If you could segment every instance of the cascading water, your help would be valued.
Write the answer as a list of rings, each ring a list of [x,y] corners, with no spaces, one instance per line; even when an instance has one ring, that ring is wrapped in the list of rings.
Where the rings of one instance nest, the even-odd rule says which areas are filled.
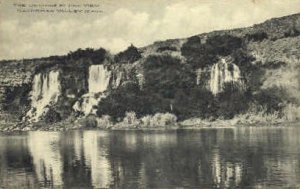
[[[38,121],[41,117],[41,116],[47,112],[47,106],[48,106],[57,102],[59,95],[60,95],[61,87],[59,80],[59,71],[51,71],[48,73],[39,73],[34,76],[30,100],[31,98],[31,108],[27,113],[27,117],[29,122],[34,122]]]
[[[104,92],[107,88],[108,87],[111,74],[111,72],[106,69],[105,69],[103,65],[91,65],[89,68],[88,88],[90,94],[91,93],[95,93]]]
[[[223,91],[225,83],[236,82],[240,83],[241,81],[241,75],[240,70],[238,66],[232,63],[228,63],[225,59],[221,59],[221,62],[218,63],[213,65],[211,70],[210,89],[213,94],[217,94]]]
[[[124,74],[123,71],[116,71],[111,74],[112,78],[111,83],[110,83],[112,88],[116,89],[117,88],[120,86],[122,81],[123,75]]]
[[[82,112],[86,115],[91,114],[95,114],[95,111],[93,107],[98,105],[99,101],[105,96],[103,95],[104,94],[100,95],[99,94],[107,90],[110,81],[111,75],[111,71],[107,70],[103,65],[91,65],[89,68],[88,89],[88,93],[82,96],[82,100],[81,102],[77,101],[74,105],[73,108],[75,111]]]

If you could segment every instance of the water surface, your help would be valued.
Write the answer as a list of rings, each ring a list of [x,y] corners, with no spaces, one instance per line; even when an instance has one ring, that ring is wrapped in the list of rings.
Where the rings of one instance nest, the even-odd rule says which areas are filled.
[[[300,127],[276,128],[261,128],[235,128],[165,131],[80,131],[58,132],[32,132],[10,135],[0,135],[0,188],[117,188],[126,188],[130,189],[139,188],[300,188]]]

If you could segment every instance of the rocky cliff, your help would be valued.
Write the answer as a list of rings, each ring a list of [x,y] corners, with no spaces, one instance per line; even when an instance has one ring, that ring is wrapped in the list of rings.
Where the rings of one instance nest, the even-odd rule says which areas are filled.
[[[176,115],[179,120],[193,118],[214,119],[219,118],[230,119],[237,115],[263,111],[267,114],[277,113],[279,117],[285,117],[289,119],[299,119],[300,91],[300,14],[285,17],[272,19],[252,27],[207,33],[193,36],[186,39],[177,39],[157,42],[151,45],[141,48],[131,46],[124,51],[114,55],[101,48],[97,50],[91,49],[80,49],[65,56],[55,56],[44,58],[25,60],[0,61],[0,109],[2,120],[6,119],[6,122],[17,122],[34,124],[38,122],[55,123],[71,117],[75,119],[93,114],[98,117],[109,115],[113,121],[119,121],[125,116],[126,112],[135,112],[137,117],[169,112]]]

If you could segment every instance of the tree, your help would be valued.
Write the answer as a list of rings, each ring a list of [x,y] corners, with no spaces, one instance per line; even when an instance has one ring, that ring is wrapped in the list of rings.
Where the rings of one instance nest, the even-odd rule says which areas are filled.
[[[134,46],[132,45],[128,47],[125,51],[118,53],[115,57],[115,61],[118,63],[132,63],[140,59],[141,58],[141,54],[137,48]]]

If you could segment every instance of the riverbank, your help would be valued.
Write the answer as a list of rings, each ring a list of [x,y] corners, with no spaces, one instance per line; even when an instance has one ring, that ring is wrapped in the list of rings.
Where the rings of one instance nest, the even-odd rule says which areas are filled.
[[[34,131],[59,131],[59,132],[71,130],[167,130],[190,129],[217,128],[224,128],[247,127],[291,127],[300,126],[300,121],[288,121],[278,120],[270,122],[260,121],[249,121],[232,119],[230,120],[215,120],[213,121],[203,120],[195,118],[196,119],[191,119],[166,125],[150,125],[146,126],[142,124],[128,124],[120,123],[104,125],[98,125],[94,126],[83,124],[82,120],[71,121],[69,120],[49,125],[50,124],[36,124],[32,125],[14,124],[10,123],[5,125],[0,123],[0,132],[5,133],[19,132]]]

